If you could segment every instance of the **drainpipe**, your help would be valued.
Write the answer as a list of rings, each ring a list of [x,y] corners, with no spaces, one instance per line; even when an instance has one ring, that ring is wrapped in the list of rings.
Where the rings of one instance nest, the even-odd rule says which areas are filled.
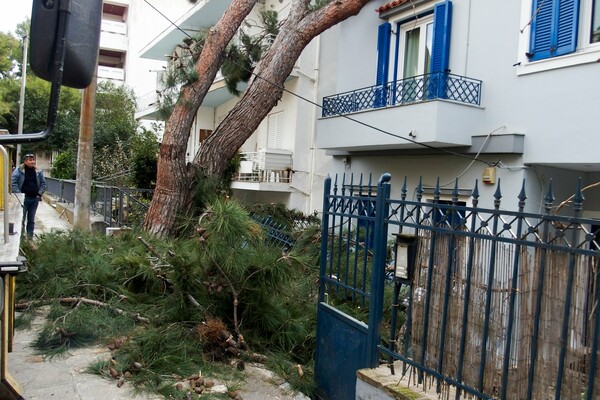
[[[310,141],[311,161],[309,179],[309,191],[310,195],[308,197],[307,206],[305,210],[306,215],[310,214],[313,202],[313,195],[314,197],[313,189],[315,172],[316,146],[316,127],[318,115],[318,105],[317,107],[320,72],[320,45],[321,39],[319,34],[316,39],[315,61],[313,85],[313,96],[312,100],[313,102],[312,125],[310,135]]]
[[[468,60],[470,41],[470,35],[471,15],[471,0],[469,0],[468,5],[468,11],[467,32],[467,40],[466,44],[465,61],[464,74],[465,78],[467,76]]]

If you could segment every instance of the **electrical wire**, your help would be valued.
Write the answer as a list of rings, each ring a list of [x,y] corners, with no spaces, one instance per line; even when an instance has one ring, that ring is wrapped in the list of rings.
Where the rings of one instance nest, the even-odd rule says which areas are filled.
[[[347,115],[337,113],[336,116],[344,118],[350,121],[386,135],[404,140],[411,143],[428,149],[437,151],[451,155],[464,158],[483,163],[489,166],[494,166],[494,163],[483,160],[464,154],[453,151],[443,148],[430,145],[416,141],[408,137],[393,133],[375,126],[358,120]],[[268,84],[293,96],[319,108],[323,110],[323,106],[294,92],[289,90],[284,87],[270,81],[244,66],[237,63],[233,60],[228,59],[223,53],[221,57],[252,75],[256,78],[262,80]],[[148,2],[148,0],[143,0],[149,5],[171,24],[180,31],[185,34],[188,38],[193,38],[189,34],[163,14],[162,12]],[[201,51],[204,46],[200,46]],[[409,135],[413,132],[411,131]]]
[[[453,183],[458,179],[464,176],[478,158],[481,153],[489,140],[494,133],[501,129],[505,128],[507,126],[503,125],[489,132],[479,150],[472,161],[469,164],[457,177],[448,182],[444,184],[440,185],[440,187],[444,187],[448,186]],[[494,165],[492,164],[488,164],[489,166]],[[432,185],[426,185],[429,186],[434,186]]]

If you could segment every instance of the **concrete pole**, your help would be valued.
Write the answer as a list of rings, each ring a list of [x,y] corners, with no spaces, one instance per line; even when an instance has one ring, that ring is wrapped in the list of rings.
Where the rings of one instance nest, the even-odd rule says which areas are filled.
[[[26,34],[23,38],[23,54],[21,67],[22,71],[21,83],[20,92],[19,109],[18,124],[18,135],[23,133],[24,103],[25,99],[25,91],[27,71],[27,65],[28,43],[28,37]],[[16,156],[15,165],[19,165],[20,161],[21,145],[17,143],[16,150]]]
[[[90,217],[93,152],[93,144],[97,80],[97,68],[91,83],[83,92],[80,122],[80,130],[78,146],[77,168],[75,192],[74,217],[74,228],[87,232],[91,231]]]

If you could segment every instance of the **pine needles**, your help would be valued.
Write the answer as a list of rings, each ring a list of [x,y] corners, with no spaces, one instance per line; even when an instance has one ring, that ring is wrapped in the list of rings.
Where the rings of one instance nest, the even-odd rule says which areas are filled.
[[[250,362],[253,353],[261,353],[278,365],[288,381],[308,391],[312,386],[311,365],[315,343],[318,239],[299,239],[298,247],[289,252],[265,244],[261,228],[238,203],[228,200],[217,199],[208,206],[190,237],[169,241],[159,241],[135,231],[109,237],[75,232],[46,234],[41,237],[37,251],[27,254],[30,272],[17,281],[17,303],[22,305],[24,320],[37,306],[50,305],[47,322],[34,346],[48,354],[59,354],[71,348],[99,343],[113,346],[114,365],[99,364],[93,367],[96,372],[130,381],[143,390],[150,390],[178,398],[175,381],[201,370],[208,375],[227,370],[232,377],[238,372],[228,364],[213,364],[217,358],[225,362],[233,356]],[[209,346],[203,327],[218,320],[230,335],[222,343],[237,343],[231,351],[217,342],[221,358],[215,357],[215,344]]]

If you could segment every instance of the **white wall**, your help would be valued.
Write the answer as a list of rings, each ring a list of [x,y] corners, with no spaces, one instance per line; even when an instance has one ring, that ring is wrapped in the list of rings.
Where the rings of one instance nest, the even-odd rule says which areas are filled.
[[[134,90],[137,97],[156,89],[156,71],[162,70],[162,66],[166,66],[166,58],[164,62],[139,58],[139,51],[163,31],[171,26],[170,22],[151,7],[143,0],[130,0],[129,10],[127,18],[129,41],[129,48],[127,52],[125,83]],[[170,20],[174,21],[193,6],[186,0],[156,0],[151,3]]]
[[[542,171],[544,183],[546,174],[553,173],[564,185],[582,175],[590,182],[594,174],[538,166],[533,169],[532,164],[571,164],[572,169],[581,168],[581,164],[588,164],[587,169],[600,172],[600,160],[597,153],[600,146],[600,118],[596,117],[600,87],[597,62],[522,75],[516,64],[521,58],[519,44],[522,35],[521,28],[530,29],[522,24],[522,2],[497,0],[453,0],[453,16],[450,55],[450,73],[483,80],[480,129],[479,135],[484,135],[503,125],[503,133],[521,133],[525,135],[524,153],[521,157],[508,154],[499,154],[487,157],[490,161],[525,167],[511,170],[498,170],[498,177],[502,178],[503,199],[516,199],[524,177],[528,177],[528,198],[539,203],[541,192],[536,170]],[[322,77],[319,98],[330,95],[373,85],[375,81],[376,61],[377,26],[383,22],[373,10],[389,1],[376,1],[369,4],[357,17],[345,22],[322,35]],[[391,172],[394,177],[409,175],[413,181],[423,174],[430,181],[437,175],[451,179],[462,171],[462,167],[470,161],[450,156],[379,155],[379,151],[369,156],[351,157],[353,172],[372,172],[377,175],[383,172]],[[482,164],[476,163],[461,181],[470,180],[481,175]],[[333,163],[333,171],[344,172],[344,166],[337,156]],[[564,197],[571,189],[557,187],[558,183],[555,177],[556,190]],[[328,125],[328,131],[318,130],[317,135],[329,135],[334,128]],[[403,121],[386,121],[397,124],[399,130],[403,125]],[[418,115],[423,121],[427,121],[428,115]],[[484,187],[485,191],[494,193],[490,188]],[[466,123],[460,120],[454,126]],[[369,128],[363,128],[367,136]]]

